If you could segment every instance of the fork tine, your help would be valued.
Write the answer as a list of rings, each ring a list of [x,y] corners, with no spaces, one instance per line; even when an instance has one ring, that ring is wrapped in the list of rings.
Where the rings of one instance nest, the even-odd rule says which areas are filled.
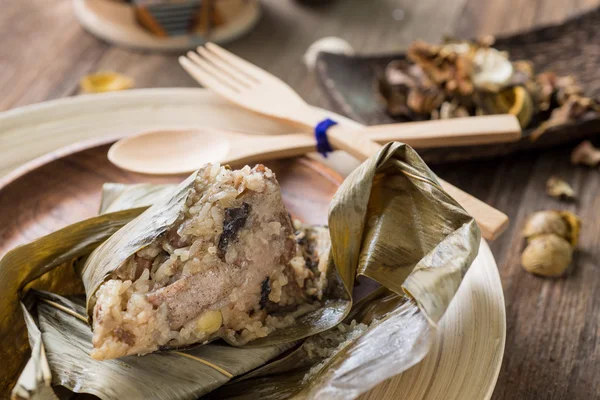
[[[219,57],[238,69],[243,70],[246,75],[258,82],[274,77],[272,74],[234,54],[211,42],[206,42],[204,47],[215,54]]]
[[[180,65],[198,82],[205,87],[210,89],[227,98],[234,97],[239,93],[234,88],[224,85],[210,74],[203,70],[198,65],[188,58],[180,55],[179,60]]]
[[[213,64],[218,68],[227,74],[231,76],[231,78],[237,80],[242,84],[249,88],[256,85],[257,81],[247,75],[243,70],[239,70],[223,59],[217,55],[203,47],[198,47],[197,50],[200,55],[206,60]]]
[[[214,77],[218,81],[225,85],[230,87],[236,91],[240,91],[243,87],[238,81],[234,80],[229,76],[209,62],[201,57],[196,53],[192,51],[187,52],[187,57],[198,66],[207,73]]]

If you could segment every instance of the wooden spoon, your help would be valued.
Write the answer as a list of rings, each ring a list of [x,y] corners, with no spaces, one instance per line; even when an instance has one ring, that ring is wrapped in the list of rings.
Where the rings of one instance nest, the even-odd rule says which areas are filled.
[[[125,138],[114,144],[108,152],[108,159],[120,168],[139,173],[164,175],[189,173],[209,162],[237,164],[249,164],[259,161],[298,156],[315,151],[316,142],[315,138],[304,133],[280,135],[257,135],[206,128],[199,129],[159,131],[146,132]],[[417,148],[426,148],[450,146],[459,146],[517,141],[521,136],[521,129],[515,117],[511,115],[496,115],[492,116],[473,117],[375,126],[353,130],[353,134],[364,136],[381,144],[391,141],[400,141]]]

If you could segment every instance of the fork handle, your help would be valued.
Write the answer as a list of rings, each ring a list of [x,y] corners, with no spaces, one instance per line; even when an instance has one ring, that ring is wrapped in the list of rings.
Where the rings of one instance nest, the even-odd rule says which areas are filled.
[[[452,197],[471,215],[475,218],[484,238],[489,240],[493,240],[501,234],[508,226],[508,218],[505,214],[447,182],[438,178],[443,189]],[[382,146],[363,134],[357,130],[344,129],[338,125],[331,128],[327,131],[327,135],[329,142],[333,148],[346,151],[362,162],[382,149]]]
[[[327,137],[329,142],[333,148],[345,151],[353,156],[362,162],[370,157],[380,151],[383,146],[372,140],[368,135],[364,135],[361,131],[344,128],[339,125],[337,125],[330,128],[327,132]]]

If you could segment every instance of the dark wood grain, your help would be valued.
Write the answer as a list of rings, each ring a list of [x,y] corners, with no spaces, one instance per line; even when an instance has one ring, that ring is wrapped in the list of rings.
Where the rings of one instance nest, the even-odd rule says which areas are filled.
[[[486,162],[472,162],[440,168],[441,175],[507,213],[512,221],[511,228],[491,246],[497,259],[504,288],[507,311],[507,340],[503,364],[493,399],[600,399],[600,327],[599,322],[600,304],[598,285],[600,281],[600,215],[597,210],[600,203],[600,172],[596,169],[572,166],[569,161],[570,145],[554,150],[535,153],[524,153]],[[522,270],[519,259],[523,244],[519,234],[529,213],[544,209],[568,209],[580,215],[583,220],[581,239],[572,268],[565,277],[558,279],[544,279],[532,276]],[[457,25],[457,34],[465,38],[488,33],[509,34],[541,24],[556,23],[589,7],[598,6],[597,2],[553,1],[470,1]],[[575,186],[579,198],[576,204],[569,205],[549,197],[544,192],[545,180],[552,175],[561,176]]]
[[[522,153],[494,160],[438,166],[434,169],[444,178],[508,214],[512,222],[508,231],[491,245],[499,265],[506,298],[508,331],[504,361],[493,399],[600,399],[600,234],[600,174],[598,170],[570,166],[568,161],[570,146],[536,153]],[[310,43],[321,37],[332,35],[347,39],[359,53],[399,53],[417,38],[436,42],[445,33],[467,38],[485,34],[509,34],[543,24],[554,23],[599,5],[600,0],[418,0],[337,0],[326,6],[313,8],[288,0],[263,0],[264,16],[254,32],[227,47],[284,79],[308,101],[316,106],[329,107],[313,76],[302,66],[301,57]],[[109,69],[128,74],[136,80],[136,87],[197,86],[178,65],[175,55],[150,54],[112,47],[85,33],[75,20],[70,0],[55,0],[50,7],[45,0],[3,1],[0,22],[0,110],[76,94],[80,77],[89,72]],[[566,277],[554,280],[538,278],[525,273],[518,263],[522,244],[519,234],[528,213],[547,208],[570,209],[584,218],[581,240],[573,268]],[[98,190],[107,177],[101,174],[82,184],[97,194],[64,203],[51,196],[21,209],[20,224],[11,223],[23,240],[41,235],[45,229],[60,226],[96,211]],[[554,173],[566,179],[577,189],[579,200],[574,204],[562,203],[544,195],[545,180]],[[79,173],[79,163],[60,166],[65,179],[48,178],[59,188]],[[42,224],[25,223],[32,216],[45,211],[47,216]],[[47,213],[52,204],[58,205],[63,216]],[[117,181],[131,179],[115,171]],[[0,197],[0,213],[7,213],[3,205],[4,199]],[[68,192],[72,197],[80,190],[71,187]],[[27,193],[36,194],[36,186],[32,184]],[[20,202],[28,200],[20,194]]]

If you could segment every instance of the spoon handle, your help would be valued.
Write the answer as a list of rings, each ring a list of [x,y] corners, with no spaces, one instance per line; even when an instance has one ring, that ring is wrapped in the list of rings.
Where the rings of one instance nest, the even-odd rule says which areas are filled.
[[[488,240],[493,240],[500,236],[508,227],[509,223],[509,219],[507,215],[466,192],[463,191],[438,177],[438,180],[443,189],[453,198],[470,214],[476,219],[477,224],[480,229],[482,237]]]
[[[270,160],[302,156],[308,153],[316,151],[316,142],[315,137],[302,133],[296,134],[274,135],[257,135],[250,138],[232,142],[232,146],[226,157],[219,161],[224,164],[229,163],[234,165],[249,164]]]
[[[521,137],[521,130],[518,120],[514,115],[495,115],[471,117],[392,124],[373,126],[359,129],[360,133],[381,144],[393,141],[401,141],[415,148],[433,148],[438,147],[475,145],[518,141]]]

